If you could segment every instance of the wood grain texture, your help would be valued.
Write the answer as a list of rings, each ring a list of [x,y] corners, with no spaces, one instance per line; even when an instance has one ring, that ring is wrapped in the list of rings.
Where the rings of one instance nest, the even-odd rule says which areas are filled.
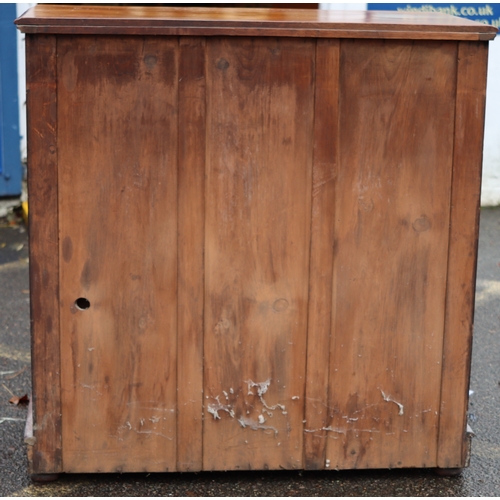
[[[205,270],[205,371],[204,470],[303,468],[302,432],[307,316],[311,194],[313,101],[314,95],[314,41],[302,40],[220,38],[207,44],[207,152]]]
[[[453,174],[449,257],[448,262],[448,279],[446,301],[446,325],[443,352],[443,366],[439,434],[438,466],[444,468],[459,468],[466,465],[468,440],[466,434],[469,383],[477,257],[477,247],[479,227],[479,213],[486,86],[487,48],[486,43],[459,43],[456,102],[455,143],[453,154]]]
[[[493,39],[497,30],[493,27],[454,16],[438,13],[419,13],[371,11],[347,11],[284,9],[220,8],[199,7],[195,8],[155,7],[93,6],[36,5],[15,22],[24,32],[83,33],[104,33],[153,34],[197,36],[220,36],[225,35],[244,36],[327,37],[365,38],[392,37],[407,39],[466,39],[477,40],[483,37]]]
[[[335,251],[333,293],[336,303],[332,325],[333,336],[330,364],[328,441],[326,457],[331,468],[429,467],[436,465],[436,452],[441,370],[447,259],[457,44],[451,42],[418,44],[405,41],[353,41],[341,41],[340,84],[340,162],[336,190]]]
[[[58,158],[57,147],[58,139],[56,78],[56,36],[26,36],[27,62],[28,159],[28,188],[30,199],[29,233],[30,237],[30,280],[33,400],[34,410],[34,436],[36,440],[33,449],[32,460],[33,472],[42,474],[62,471],[61,442],[61,396],[60,373],[59,322],[59,260],[58,237]]]
[[[307,366],[305,412],[306,427],[317,431],[304,433],[305,468],[310,469],[323,469],[325,463],[326,441],[326,428],[328,424],[328,413],[327,409],[328,393],[330,343],[332,335],[331,322],[333,304],[332,297],[332,288],[335,212],[335,182],[338,168],[339,134],[339,40],[318,40],[316,51],[316,69],[313,178],[312,192],[311,246],[307,350]]]
[[[62,335],[62,390],[64,470],[69,472],[150,471],[176,470],[177,372],[177,126],[178,40],[153,37],[109,37],[63,37],[58,43],[58,121],[61,134],[59,153],[59,195],[61,270],[61,320],[65,326]],[[77,298],[86,298],[91,306],[84,311],[78,308]]]
[[[204,274],[205,176],[205,125],[206,121],[205,104],[206,81],[205,76],[205,39],[184,37],[180,39],[179,86],[179,148],[178,157],[179,167],[178,196],[179,200],[178,245],[179,272],[178,277],[178,336],[177,365],[178,369],[177,398],[177,470],[182,471],[196,471],[202,469],[203,344]]]

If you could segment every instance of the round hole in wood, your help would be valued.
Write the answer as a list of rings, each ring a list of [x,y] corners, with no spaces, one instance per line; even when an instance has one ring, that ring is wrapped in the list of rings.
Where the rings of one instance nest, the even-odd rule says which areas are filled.
[[[76,308],[80,310],[86,310],[90,307],[90,303],[89,300],[83,297],[79,297],[81,298],[76,299],[75,304]]]

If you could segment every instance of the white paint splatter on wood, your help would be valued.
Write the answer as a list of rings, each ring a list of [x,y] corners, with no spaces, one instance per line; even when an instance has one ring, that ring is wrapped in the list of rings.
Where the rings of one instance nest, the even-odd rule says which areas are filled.
[[[240,423],[241,427],[246,428],[248,427],[253,430],[271,430],[274,432],[275,436],[278,434],[278,430],[274,427],[266,425],[261,424],[249,418],[248,418],[241,416],[242,417],[238,418],[238,422]]]
[[[395,404],[399,407],[399,413],[398,413],[401,417],[404,413],[404,405],[395,400],[390,396],[385,394],[384,391],[380,390],[383,398],[386,402],[391,402]]]

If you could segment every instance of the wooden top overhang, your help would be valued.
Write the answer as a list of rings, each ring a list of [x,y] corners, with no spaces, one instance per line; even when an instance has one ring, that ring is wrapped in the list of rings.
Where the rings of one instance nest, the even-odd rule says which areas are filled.
[[[23,33],[58,34],[112,34],[155,35],[222,36],[267,36],[345,38],[379,38],[447,40],[492,40],[498,31],[495,27],[440,13],[416,13],[373,11],[348,11],[240,8],[108,6],[78,5],[38,5],[30,9],[14,22]]]

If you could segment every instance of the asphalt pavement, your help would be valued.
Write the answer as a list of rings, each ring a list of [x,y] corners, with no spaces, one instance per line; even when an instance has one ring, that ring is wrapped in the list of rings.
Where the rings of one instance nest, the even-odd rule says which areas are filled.
[[[430,470],[389,470],[306,472],[292,471],[271,471],[199,473],[131,474],[101,474],[61,475],[58,481],[43,485],[32,483],[28,474],[26,454],[23,438],[27,409],[25,404],[14,405],[8,402],[14,396],[29,394],[31,385],[30,364],[28,255],[28,237],[25,227],[14,214],[0,220],[0,495],[5,496],[500,496],[500,208],[482,209],[477,284],[471,387],[469,422],[476,435],[473,439],[470,467],[459,477],[438,477]]]

